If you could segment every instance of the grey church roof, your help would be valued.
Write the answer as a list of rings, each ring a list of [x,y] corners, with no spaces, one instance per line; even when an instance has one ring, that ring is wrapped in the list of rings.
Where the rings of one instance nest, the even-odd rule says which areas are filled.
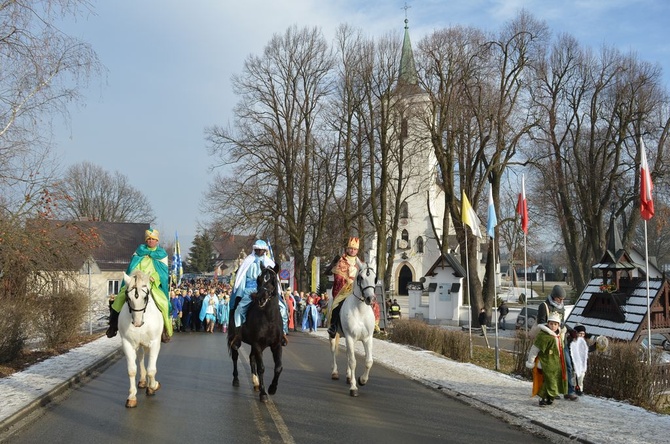
[[[442,269],[450,267],[454,270],[453,274],[457,277],[466,277],[467,274],[466,271],[460,263],[458,259],[451,253],[443,253],[436,261],[426,273],[426,276],[433,276],[436,274],[435,269],[439,267]]]

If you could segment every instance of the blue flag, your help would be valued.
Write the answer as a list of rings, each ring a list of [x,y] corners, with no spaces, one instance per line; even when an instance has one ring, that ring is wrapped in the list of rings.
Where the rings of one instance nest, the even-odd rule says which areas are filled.
[[[177,233],[175,233],[175,244],[173,257],[172,264],[171,273],[173,277],[173,281],[178,287],[181,283],[181,281],[183,274],[183,270],[182,259],[181,255],[180,246]]]
[[[497,224],[497,219],[494,204],[491,184],[489,187],[489,196],[488,211],[487,234],[490,238],[495,238],[495,227]]]
[[[274,256],[271,244],[269,238],[267,240],[268,249],[269,249],[268,253],[269,253],[271,259],[274,261]]]

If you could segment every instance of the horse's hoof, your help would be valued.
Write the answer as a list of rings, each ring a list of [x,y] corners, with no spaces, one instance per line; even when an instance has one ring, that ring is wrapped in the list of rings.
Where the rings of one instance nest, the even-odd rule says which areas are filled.
[[[358,379],[358,385],[362,386],[366,385],[367,381],[368,380],[364,381],[362,380],[360,376]]]
[[[240,384],[239,379],[235,378],[234,378],[232,383],[233,387],[240,387]]]
[[[268,395],[266,394],[261,394],[259,400],[260,398],[260,402],[267,403],[268,401]]]
[[[140,380],[137,385],[139,389],[144,389],[148,386],[147,385],[146,381],[142,381]]]
[[[137,400],[135,399],[127,399],[125,406],[127,408],[135,408],[137,405]]]
[[[156,382],[156,388],[153,389],[149,387],[146,388],[146,395],[149,396],[153,396],[161,387],[160,383],[158,382]]]
[[[358,390],[350,390],[350,396],[354,397],[358,397],[359,395]]]
[[[332,373],[331,375],[331,379],[334,380],[339,380],[339,374],[337,373]]]
[[[271,396],[272,395],[276,394],[277,389],[277,385],[271,384],[268,390],[268,392]]]

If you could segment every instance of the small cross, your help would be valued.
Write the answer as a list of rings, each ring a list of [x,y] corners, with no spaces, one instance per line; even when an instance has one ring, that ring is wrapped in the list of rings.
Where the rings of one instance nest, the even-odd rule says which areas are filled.
[[[412,7],[408,5],[406,1],[405,4],[403,8],[401,8],[405,10],[405,22],[406,26],[408,22],[407,11]]]

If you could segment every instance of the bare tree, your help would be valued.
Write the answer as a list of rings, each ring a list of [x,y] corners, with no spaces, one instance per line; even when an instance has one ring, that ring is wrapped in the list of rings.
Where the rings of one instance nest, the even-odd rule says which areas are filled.
[[[319,221],[329,202],[320,188],[327,185],[329,181],[321,182],[320,168],[328,167],[329,140],[321,134],[323,121],[322,110],[331,87],[330,81],[333,59],[322,33],[317,29],[299,29],[293,25],[282,35],[275,35],[265,48],[263,56],[249,56],[245,62],[242,74],[234,77],[233,83],[240,100],[235,109],[235,129],[231,130],[216,126],[206,130],[211,154],[219,158],[219,164],[213,167],[227,166],[232,168],[232,173],[217,177],[208,194],[208,210],[227,221],[226,226],[246,232],[263,234],[280,233],[284,235],[273,240],[276,246],[279,239],[288,239],[287,251],[294,256],[300,284],[306,286],[305,252],[318,242],[322,233]]]
[[[127,177],[119,172],[113,174],[106,171],[101,167],[87,162],[83,162],[72,166],[67,169],[58,187],[62,198],[56,214],[64,219],[85,219],[97,221],[116,222],[153,222],[155,218],[150,204],[146,196],[140,191],[129,185]]]
[[[500,201],[500,183],[515,158],[518,147],[536,120],[528,113],[526,72],[530,59],[536,56],[546,36],[546,26],[523,12],[503,29],[496,39],[489,37],[477,29],[456,27],[435,32],[420,43],[420,58],[425,86],[432,96],[433,109],[432,118],[427,129],[431,131],[433,145],[440,167],[440,177],[445,189],[445,212],[443,224],[448,227],[449,217],[455,225],[463,262],[468,261],[471,287],[468,291],[474,316],[484,307],[490,308],[496,295],[493,275],[492,248],[488,254],[486,287],[484,293],[478,274],[478,264],[475,238],[469,238],[469,249],[465,250],[465,236],[470,236],[469,230],[463,230],[461,210],[461,190],[465,191],[474,206],[483,199],[490,182],[497,208]]]
[[[660,69],[639,61],[633,54],[625,55],[613,48],[603,47],[599,54],[582,47],[570,35],[561,35],[548,55],[537,67],[537,83],[532,93],[543,122],[533,136],[536,143],[535,163],[545,182],[536,188],[546,214],[560,229],[561,239],[568,256],[569,273],[577,291],[581,291],[590,278],[592,265],[604,252],[607,228],[612,218],[625,217],[624,242],[629,245],[636,225],[639,220],[639,188],[640,136],[658,140],[652,158],[656,160],[652,173],[653,178],[662,179],[665,161],[668,116],[663,117],[663,110],[667,110],[667,94],[660,87]]]
[[[102,71],[98,59],[89,45],[65,34],[56,27],[56,20],[65,15],[79,16],[81,8],[88,9],[89,5],[86,1],[29,0],[20,2],[12,1],[0,3],[0,58],[2,65],[0,72],[0,233],[0,304],[8,310],[1,322],[0,356],[10,360],[23,346],[36,296],[47,294],[45,283],[52,284],[56,272],[73,266],[71,255],[78,253],[85,254],[91,244],[85,241],[95,236],[82,236],[79,242],[71,243],[60,235],[59,229],[45,222],[53,213],[56,196],[52,187],[58,165],[50,151],[51,122],[58,114],[67,117],[67,106],[79,98],[78,92],[92,74]]]
[[[398,146],[396,133],[400,123],[393,121],[398,111],[391,111],[397,99],[395,89],[398,77],[400,46],[396,36],[388,35],[376,41],[362,38],[362,31],[343,26],[338,30],[337,43],[340,60],[336,89],[332,99],[332,127],[338,135],[336,166],[339,172],[335,192],[337,213],[334,218],[340,222],[340,229],[333,233],[338,242],[339,251],[349,235],[359,235],[364,242],[371,227],[375,231],[378,241],[376,247],[377,273],[384,276],[385,288],[389,286],[392,262],[387,261],[387,257],[393,257],[393,251],[387,251],[386,239],[391,235],[394,218],[397,226],[397,212],[393,194],[392,165],[402,164],[394,155]],[[401,193],[395,193],[396,200],[401,199]],[[366,250],[366,244],[361,249]]]
[[[45,189],[49,187],[58,165],[50,151],[50,132],[52,120],[58,115],[67,115],[67,105],[79,98],[78,89],[85,84],[91,74],[99,73],[102,69],[97,57],[89,45],[65,34],[55,26],[56,19],[66,15],[78,15],[81,8],[88,9],[88,1],[29,0],[22,2],[3,2],[0,6],[0,58],[2,62],[0,73],[0,197],[0,209],[15,215],[21,213],[28,214],[38,206]]]

